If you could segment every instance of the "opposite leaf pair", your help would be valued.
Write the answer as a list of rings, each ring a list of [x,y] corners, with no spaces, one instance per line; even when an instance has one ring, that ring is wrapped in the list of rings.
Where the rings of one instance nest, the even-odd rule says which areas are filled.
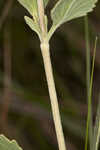
[[[47,38],[49,41],[52,35],[55,31],[60,25],[73,19],[87,15],[87,13],[92,11],[95,6],[95,3],[98,1],[96,0],[59,0],[52,10],[51,11],[51,16],[53,23],[51,28],[48,34]],[[33,30],[37,33],[39,37],[41,37],[41,33],[39,25],[38,12],[37,0],[17,0],[26,8],[33,18],[34,19],[28,18],[30,17],[25,17],[26,22],[30,27]],[[47,5],[49,0],[43,0],[44,2],[44,9]],[[47,24],[46,25],[47,27]]]

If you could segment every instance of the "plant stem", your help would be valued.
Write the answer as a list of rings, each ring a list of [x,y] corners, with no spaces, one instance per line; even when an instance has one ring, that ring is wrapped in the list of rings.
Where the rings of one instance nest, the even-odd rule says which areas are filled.
[[[92,100],[91,95],[91,91],[92,93],[91,89],[92,90],[90,86],[90,45],[89,36],[88,21],[88,16],[85,16],[84,20],[85,24],[85,33],[86,47],[86,78],[87,90],[87,94],[88,108],[87,122],[86,127],[86,133],[85,146],[85,150],[87,150],[88,144],[88,139],[89,137],[89,142],[90,150],[91,150],[92,146],[92,139],[93,135],[92,131],[93,133],[92,128],[92,109],[91,98]]]
[[[43,40],[47,33],[46,32],[45,24],[45,20],[44,7],[43,0],[37,0],[38,8],[39,22],[41,30],[41,35],[42,33],[41,37],[42,35],[42,40]],[[41,42],[42,42],[42,41],[41,40]]]
[[[96,120],[95,123],[94,130],[93,143],[93,150],[98,150],[100,139],[99,141],[100,137],[100,94],[99,96],[99,100],[97,108]]]
[[[8,116],[9,107],[11,99],[11,41],[10,41],[11,39],[10,38],[9,27],[6,26],[8,25],[9,26],[6,22],[7,25],[6,25],[5,24],[4,31],[4,59],[3,57],[4,61],[3,63],[4,67],[4,85],[3,100],[1,114],[1,121],[0,119],[1,124],[1,128],[2,130],[6,130],[7,126]],[[9,12],[12,6],[13,2],[13,0],[7,0],[7,1],[3,9],[2,13],[0,17],[0,30],[1,30],[9,14]]]
[[[58,103],[56,92],[54,81],[53,77],[52,68],[51,62],[50,58],[49,45],[48,43],[42,43],[41,46],[41,50],[43,58],[45,70],[47,80],[49,92],[51,103],[52,110],[54,122],[56,131],[57,137],[59,148],[59,150],[66,150],[65,146],[65,142],[62,128],[60,115]]]
[[[8,113],[11,100],[12,91],[11,90],[11,75],[12,77],[11,72],[11,44],[10,33],[9,29],[10,29],[9,27],[5,26],[4,31],[4,85],[3,100],[2,106],[1,117],[1,122],[2,130],[5,130],[7,126],[8,117]],[[8,23],[7,25],[9,26]]]
[[[94,130],[93,134],[92,145],[92,150],[98,150],[98,147],[100,135],[100,102],[98,103],[97,112],[96,119],[94,128],[93,132]],[[97,42],[98,38],[96,36],[95,42],[93,55],[92,66],[91,79],[90,88],[91,93],[92,91],[93,80],[94,70],[95,60],[96,54]]]
[[[5,5],[2,13],[0,17],[0,31],[4,23],[5,22],[9,12],[12,6],[13,0],[7,0],[6,4]]]
[[[43,58],[45,71],[46,75],[47,81],[49,92],[51,103],[53,118],[56,132],[57,138],[59,149],[60,150],[66,150],[65,142],[64,137],[61,121],[60,115],[58,102],[57,97],[55,85],[53,75],[52,67],[51,63],[49,47],[49,43],[47,35],[48,35],[47,32],[46,27],[47,29],[45,22],[45,18],[44,9],[43,0],[37,0],[38,7],[39,23],[41,30],[41,50]]]
[[[85,16],[85,34],[86,48],[86,77],[87,91],[87,100],[89,95],[90,79],[90,44],[89,35],[88,22],[88,16]]]

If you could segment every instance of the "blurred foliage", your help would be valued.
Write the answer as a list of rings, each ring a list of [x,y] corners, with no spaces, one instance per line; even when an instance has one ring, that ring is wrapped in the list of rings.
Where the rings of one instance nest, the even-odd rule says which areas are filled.
[[[43,63],[40,50],[38,37],[25,23],[23,17],[25,15],[27,15],[27,11],[15,0],[13,0],[13,3],[5,20],[0,31],[0,115],[2,110],[2,101],[4,86],[4,74],[5,76],[4,67],[4,48],[7,43],[4,39],[5,29],[6,27],[9,34],[11,53],[11,64],[12,84],[9,107],[8,117],[6,125],[6,129],[0,126],[0,132],[11,138],[9,139],[15,138],[24,150],[44,150],[57,149],[57,144],[54,126],[53,123],[50,104]],[[82,17],[81,19],[77,19],[63,25],[57,31],[54,35],[50,42],[51,46],[51,57],[53,65],[54,74],[59,102],[64,131],[67,147],[72,150],[75,150],[80,148],[84,149],[84,143],[86,120],[87,111],[86,90],[86,81],[85,52],[84,29],[84,20]],[[99,37],[100,27],[100,20],[99,16],[100,12],[100,2],[99,2],[94,12],[89,15],[89,25],[91,44],[91,61],[92,57],[95,37],[97,34]],[[93,97],[93,113],[95,117],[96,106],[98,99],[98,95],[100,88],[100,50],[99,52],[100,39],[97,48],[97,52],[96,56],[94,76]],[[3,11],[7,1],[0,0],[0,16],[2,16]],[[51,1],[48,6],[46,10],[50,21],[49,9],[50,10],[55,2],[55,1]],[[50,27],[51,21],[48,26]]]

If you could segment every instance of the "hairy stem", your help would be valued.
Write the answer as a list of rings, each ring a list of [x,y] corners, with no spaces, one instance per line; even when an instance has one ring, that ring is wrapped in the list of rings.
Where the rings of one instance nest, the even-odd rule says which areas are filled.
[[[45,70],[47,80],[49,92],[51,103],[52,110],[54,122],[56,131],[57,138],[59,147],[59,150],[66,150],[65,146],[65,142],[62,128],[60,115],[58,103],[56,92],[55,85],[53,77],[52,68],[50,57],[49,48],[49,44],[47,43],[42,43],[41,46],[41,50],[43,58]]]

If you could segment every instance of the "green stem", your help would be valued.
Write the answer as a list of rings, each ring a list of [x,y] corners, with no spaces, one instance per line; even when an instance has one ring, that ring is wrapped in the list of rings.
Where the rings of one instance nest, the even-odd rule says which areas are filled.
[[[85,16],[85,34],[86,48],[86,77],[87,91],[87,100],[89,96],[90,79],[90,45],[89,34],[88,21],[88,16]]]
[[[85,33],[86,47],[86,78],[87,92],[88,109],[87,121],[86,126],[86,133],[85,146],[85,150],[87,150],[88,144],[88,138],[89,140],[90,150],[91,150],[92,146],[92,133],[93,135],[92,131],[93,133],[92,128],[92,107],[91,100],[92,86],[90,82],[90,46],[89,35],[88,20],[88,16],[85,16],[84,23],[85,21]],[[91,79],[92,81],[92,76]]]
[[[93,150],[98,150],[100,139],[99,141],[100,137],[100,94],[99,96],[99,100],[97,108],[96,120],[95,123],[94,130],[93,143]]]
[[[100,102],[98,105],[97,111],[96,120],[94,128],[93,136],[92,145],[92,150],[97,150],[98,148],[100,133],[100,118],[99,120],[100,116]],[[92,67],[91,80],[91,87],[90,85],[91,89],[90,90],[92,91],[93,78],[94,68],[96,53],[97,41],[98,39],[96,36],[95,43],[93,56]]]

